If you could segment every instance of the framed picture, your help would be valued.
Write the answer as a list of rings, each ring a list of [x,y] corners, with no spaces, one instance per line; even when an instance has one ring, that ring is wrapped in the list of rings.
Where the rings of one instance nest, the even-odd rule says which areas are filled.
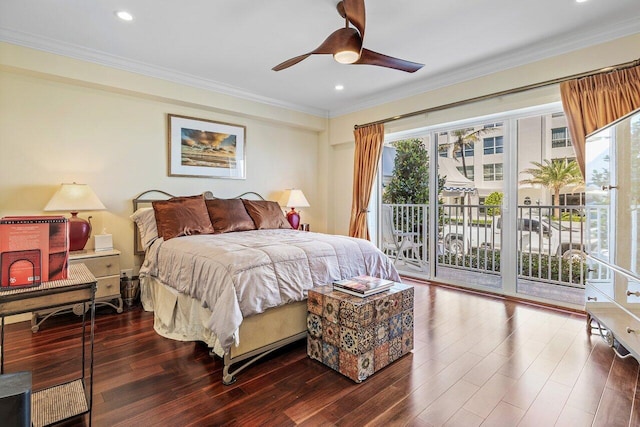
[[[168,118],[169,124],[169,176],[178,176],[242,179],[246,179],[245,150],[245,136],[246,128],[242,126],[169,114]]]

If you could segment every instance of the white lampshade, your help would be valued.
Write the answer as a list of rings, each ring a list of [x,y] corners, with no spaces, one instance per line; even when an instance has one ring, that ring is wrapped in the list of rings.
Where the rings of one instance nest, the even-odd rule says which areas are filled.
[[[282,206],[293,208],[309,207],[310,205],[302,191],[298,189],[286,189],[278,202]]]
[[[106,208],[93,191],[87,184],[76,184],[78,183],[67,184],[63,183],[44,208],[45,211],[63,211],[72,212],[87,211],[104,210]]]

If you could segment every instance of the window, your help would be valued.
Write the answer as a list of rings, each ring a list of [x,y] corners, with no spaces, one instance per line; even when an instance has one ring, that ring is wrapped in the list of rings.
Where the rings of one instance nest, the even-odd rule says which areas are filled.
[[[551,131],[551,138],[552,148],[567,147],[571,146],[571,141],[567,127],[562,127],[560,128],[553,128]]]
[[[555,162],[557,161],[560,162],[564,163],[566,165],[574,161],[576,161],[576,157],[565,157],[563,158],[553,158],[552,161]]]
[[[484,181],[498,181],[503,180],[503,163],[496,163],[494,164],[487,164],[483,165],[483,173]]]
[[[503,126],[503,122],[495,122],[497,123],[486,124],[484,125],[484,129],[489,129],[501,127]]]
[[[438,146],[438,156],[441,157],[448,157],[448,148],[449,148],[447,144],[442,144]]]
[[[559,201],[559,206],[573,206],[578,205],[579,207],[584,204],[584,193],[573,193],[571,194],[560,194]],[[563,209],[564,212],[567,209]]]
[[[484,155],[503,153],[503,136],[497,136],[495,137],[483,138],[484,150]]]
[[[473,142],[469,143],[463,147],[465,157],[473,157],[474,155],[474,145],[476,145]],[[456,151],[455,155],[456,159],[461,157],[461,151]]]
[[[484,207],[486,198],[484,197],[480,197],[478,202],[480,206],[478,208],[478,213],[483,215],[486,214],[486,208]]]
[[[473,165],[470,165],[466,166],[466,174],[465,176],[464,170],[462,166],[457,167],[457,169],[462,175],[467,177],[470,180],[474,180],[474,167]]]

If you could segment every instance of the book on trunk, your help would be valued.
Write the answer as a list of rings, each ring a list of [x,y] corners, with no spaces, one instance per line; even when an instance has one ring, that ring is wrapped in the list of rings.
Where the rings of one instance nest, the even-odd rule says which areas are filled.
[[[335,290],[341,291],[362,297],[385,291],[391,288],[394,282],[390,280],[364,275],[363,275],[333,282],[333,289]]]

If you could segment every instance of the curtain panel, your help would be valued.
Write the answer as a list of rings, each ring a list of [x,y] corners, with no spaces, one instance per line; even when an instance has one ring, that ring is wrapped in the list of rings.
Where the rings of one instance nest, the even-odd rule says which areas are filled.
[[[588,134],[614,121],[640,107],[640,66],[633,67],[612,72],[599,74],[579,79],[571,80],[561,83],[560,87],[562,102],[576,155],[577,161],[584,177],[585,169],[585,139]]]
[[[355,156],[354,163],[353,196],[349,232],[349,236],[370,240],[370,237],[367,220],[367,216],[371,193],[383,149],[384,137],[384,125],[380,124],[376,124],[359,128],[354,131],[355,139]]]

